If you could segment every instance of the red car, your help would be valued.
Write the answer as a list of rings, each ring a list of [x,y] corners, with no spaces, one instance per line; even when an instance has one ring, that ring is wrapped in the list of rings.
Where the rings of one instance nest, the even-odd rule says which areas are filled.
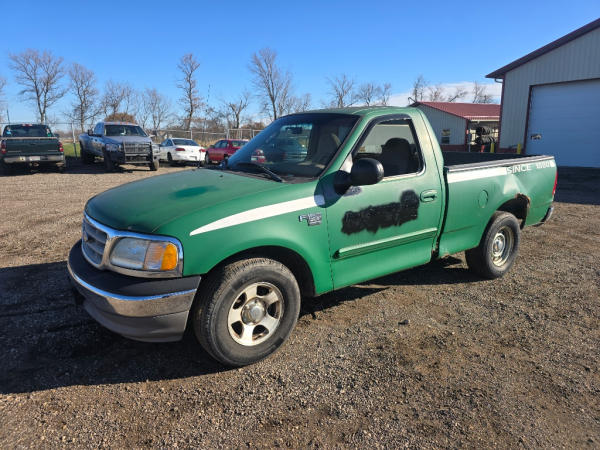
[[[229,158],[231,156],[240,148],[248,142],[248,140],[240,140],[225,139],[217,141],[214,145],[209,146],[205,154],[205,164],[208,164],[222,161]]]

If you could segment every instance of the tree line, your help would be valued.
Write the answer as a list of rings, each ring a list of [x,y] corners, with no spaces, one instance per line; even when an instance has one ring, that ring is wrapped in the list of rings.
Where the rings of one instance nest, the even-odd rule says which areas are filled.
[[[197,77],[201,64],[192,53],[184,54],[177,63],[178,78],[175,84],[181,94],[175,104],[155,87],[136,90],[130,83],[108,80],[100,91],[95,73],[79,63],[66,64],[63,58],[45,50],[28,49],[20,53],[9,54],[9,65],[19,89],[18,96],[33,106],[40,122],[47,122],[49,110],[70,93],[71,101],[67,110],[62,113],[82,130],[99,119],[135,121],[147,129],[158,130],[166,126],[186,130],[202,128],[206,131],[211,129],[264,127],[259,123],[253,123],[247,113],[252,103],[256,102],[262,114],[273,120],[290,113],[306,111],[314,106],[310,93],[298,95],[295,90],[292,73],[279,64],[277,52],[270,48],[263,48],[252,55],[248,64],[254,95],[246,88],[236,96],[218,100],[218,104],[209,105],[200,94]],[[327,99],[319,104],[324,107],[345,107],[355,105],[387,105],[390,100],[392,85],[388,82],[380,84],[373,82],[359,83],[345,73],[325,78],[328,86]],[[412,99],[416,101],[455,101],[467,97],[467,91],[459,88],[448,94],[440,85],[432,86],[427,83],[423,76],[419,75],[413,84]],[[473,102],[488,103],[493,101],[484,86],[474,83]],[[7,82],[5,78],[0,77],[0,100]]]

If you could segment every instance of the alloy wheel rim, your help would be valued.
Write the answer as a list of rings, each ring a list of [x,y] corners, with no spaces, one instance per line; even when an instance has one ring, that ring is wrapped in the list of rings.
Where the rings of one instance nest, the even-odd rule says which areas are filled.
[[[231,337],[239,344],[245,346],[256,346],[271,337],[279,326],[283,315],[283,296],[278,288],[269,282],[257,282],[251,284],[243,289],[237,295],[230,308],[228,315],[228,330]]]

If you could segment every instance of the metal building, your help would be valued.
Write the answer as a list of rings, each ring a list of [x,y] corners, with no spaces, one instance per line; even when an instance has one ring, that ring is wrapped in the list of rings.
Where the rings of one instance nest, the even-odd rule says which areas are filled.
[[[502,149],[515,149],[522,146],[523,151],[530,154],[553,154],[559,165],[568,166],[600,167],[600,18],[491,73],[486,76],[503,82],[501,104],[500,145]]]
[[[496,138],[499,123],[500,105],[496,104],[481,104],[446,102],[416,102],[411,105],[420,109],[424,112],[431,124],[439,143],[444,151],[466,151],[474,149],[475,142],[475,129],[479,126],[485,126],[491,129],[492,137]]]

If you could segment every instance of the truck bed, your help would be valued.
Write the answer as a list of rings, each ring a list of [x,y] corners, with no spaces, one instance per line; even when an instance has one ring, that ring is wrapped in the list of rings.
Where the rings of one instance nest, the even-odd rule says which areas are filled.
[[[440,255],[450,254],[477,246],[489,219],[496,210],[512,211],[519,219],[525,218],[523,225],[532,225],[540,222],[547,214],[553,199],[553,188],[556,172],[556,165],[553,156],[481,153],[442,152],[444,159],[444,174],[447,188],[445,220],[439,246]]]

